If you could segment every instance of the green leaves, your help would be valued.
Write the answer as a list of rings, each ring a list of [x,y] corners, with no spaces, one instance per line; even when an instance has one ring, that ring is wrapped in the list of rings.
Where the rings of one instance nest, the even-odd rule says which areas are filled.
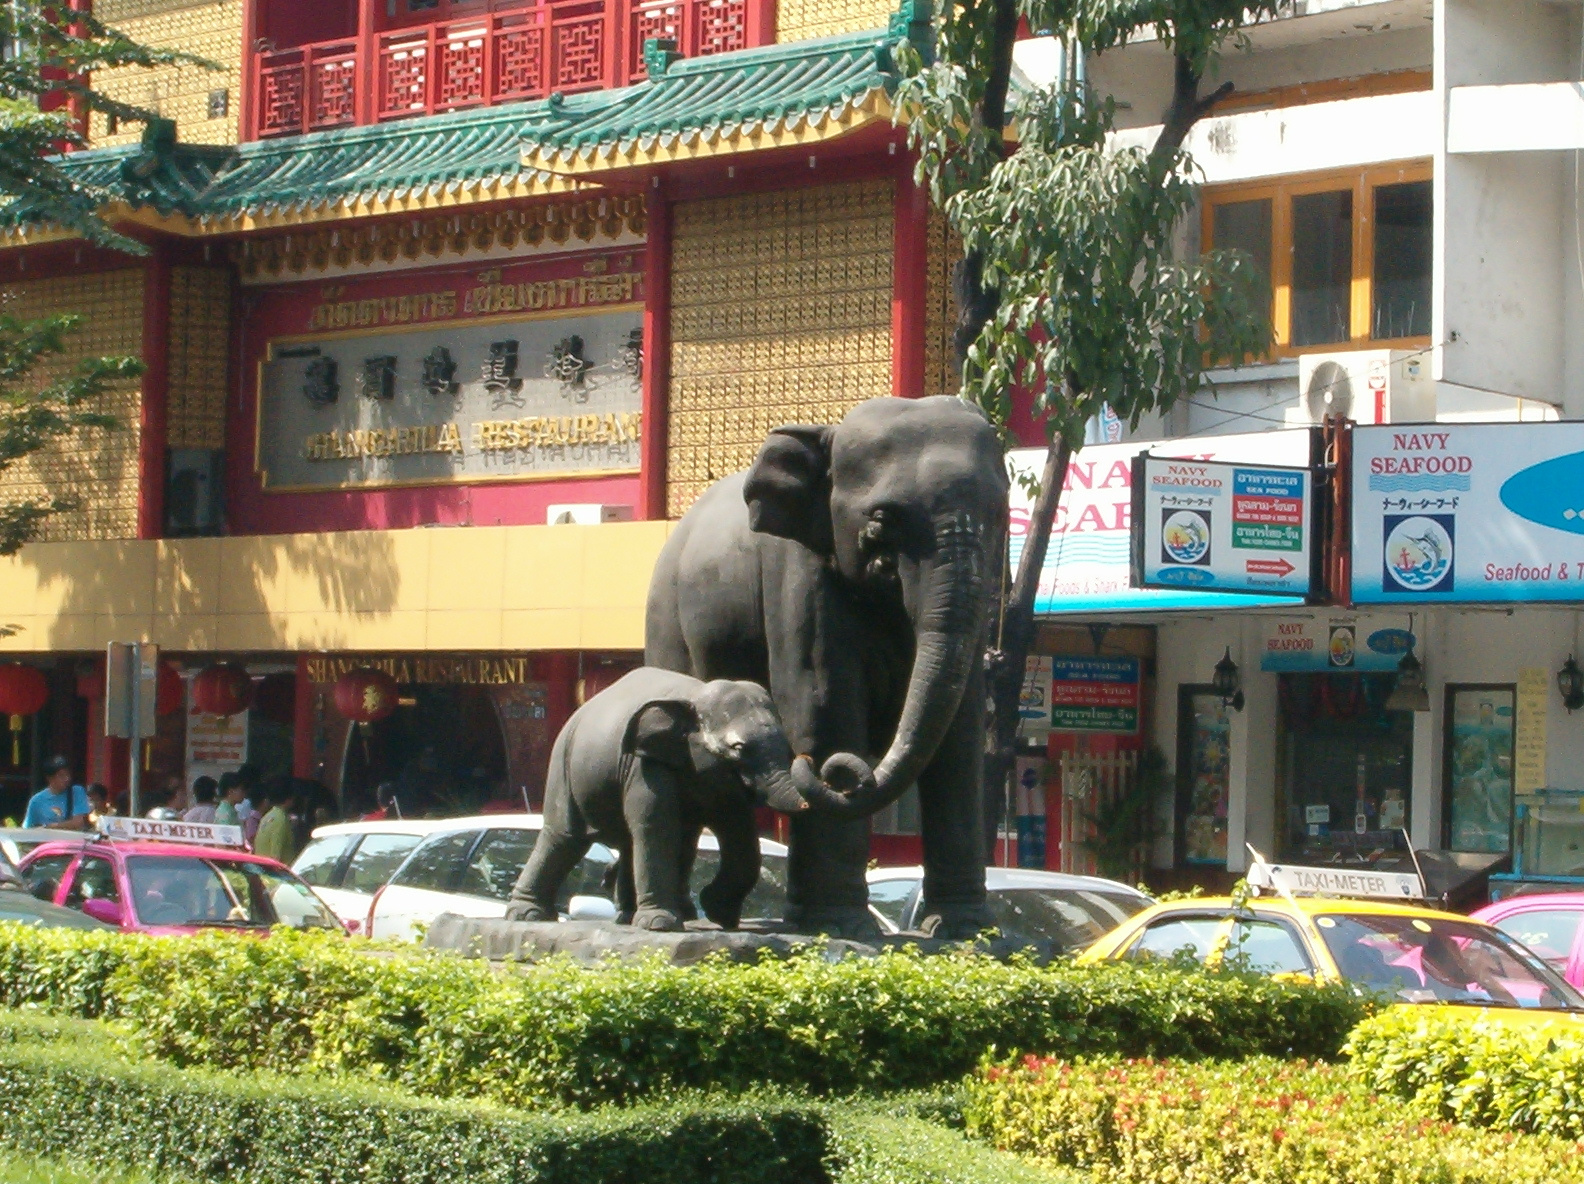
[[[486,963],[415,951],[373,954],[365,942],[277,931],[265,941],[223,933],[169,939],[0,927],[0,1006],[38,1005],[62,1014],[104,1015],[120,1022],[142,1051],[178,1065],[325,1074],[390,1082],[423,1094],[490,1098],[513,1105],[627,1103],[684,1089],[748,1090],[768,1086],[837,1094],[931,1087],[958,1079],[993,1047],[1094,1054],[1236,1056],[1261,1052],[1332,1056],[1366,1006],[1342,988],[1287,984],[1266,978],[1119,964],[1092,967],[1011,965],[974,955],[915,956],[904,954],[829,962],[818,949],[792,961],[676,967],[660,961],[589,968],[560,960],[498,973]]]

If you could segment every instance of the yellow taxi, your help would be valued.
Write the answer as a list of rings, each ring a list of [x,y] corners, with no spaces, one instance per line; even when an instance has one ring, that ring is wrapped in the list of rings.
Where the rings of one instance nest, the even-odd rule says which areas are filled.
[[[1078,957],[1077,962],[1190,958],[1202,964],[1239,967],[1260,973],[1345,982],[1395,1003],[1477,1007],[1496,1011],[1524,1026],[1564,1023],[1584,1027],[1584,997],[1535,954],[1488,923],[1397,901],[1283,895],[1233,898],[1194,898],[1151,906],[1098,940]]]

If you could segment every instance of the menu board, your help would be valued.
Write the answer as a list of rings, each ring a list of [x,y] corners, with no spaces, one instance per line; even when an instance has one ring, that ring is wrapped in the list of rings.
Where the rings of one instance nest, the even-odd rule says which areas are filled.
[[[1518,675],[1516,739],[1514,755],[1513,789],[1520,794],[1534,792],[1546,787],[1546,752],[1547,712],[1550,689],[1550,674],[1544,668],[1521,668]]]

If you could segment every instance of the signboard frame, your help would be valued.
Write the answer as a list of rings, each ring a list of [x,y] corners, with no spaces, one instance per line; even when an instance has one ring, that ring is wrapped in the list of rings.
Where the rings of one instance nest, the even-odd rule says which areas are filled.
[[[1383,605],[1572,603],[1584,597],[1584,518],[1557,493],[1577,488],[1584,471],[1584,423],[1571,421],[1499,423],[1424,423],[1358,426],[1351,432],[1348,458],[1351,576],[1347,594],[1352,603],[1373,609]]]
[[[1132,474],[1132,504],[1130,548],[1130,582],[1133,587],[1146,590],[1227,594],[1268,600],[1273,597],[1290,598],[1292,602],[1315,604],[1325,599],[1322,499],[1318,496],[1322,473],[1316,466],[1292,466],[1160,456],[1146,449],[1134,458]],[[1148,562],[1147,543],[1158,534],[1148,528],[1158,509],[1164,512],[1159,495],[1152,497],[1149,483],[1153,467],[1185,464],[1225,472],[1224,486],[1231,494],[1224,510],[1233,515],[1239,473],[1262,473],[1304,476],[1299,527],[1305,533],[1299,550],[1300,560],[1280,577],[1302,571],[1305,585],[1301,588],[1242,585],[1222,580],[1237,578],[1229,573],[1216,579],[1215,541],[1220,533],[1208,522],[1202,564],[1210,578],[1200,585],[1147,578],[1151,571],[1163,565]],[[1236,517],[1229,518],[1228,537],[1235,537]],[[1191,570],[1185,563],[1172,570]],[[1256,560],[1242,555],[1245,564]],[[1193,509],[1178,512],[1197,514]],[[1235,555],[1231,567],[1240,561]]]

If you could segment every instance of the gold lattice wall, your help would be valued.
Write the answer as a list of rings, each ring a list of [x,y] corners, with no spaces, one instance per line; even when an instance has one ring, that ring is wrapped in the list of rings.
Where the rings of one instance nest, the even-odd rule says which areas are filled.
[[[927,227],[924,395],[955,394],[960,390],[960,372],[957,366],[953,340],[957,311],[952,289],[952,270],[963,253],[961,237],[952,231],[943,214],[932,210]]]
[[[217,268],[177,267],[172,269],[170,331],[168,363],[167,436],[170,448],[223,448],[231,318],[230,272]]]
[[[674,210],[668,480],[668,512],[676,517],[713,481],[749,466],[770,427],[788,423],[833,423],[863,399],[891,394],[893,184],[882,180],[677,204]]]
[[[188,143],[235,144],[241,99],[243,0],[95,0],[93,10],[96,17],[146,46],[187,51],[224,67],[219,73],[198,68],[116,69],[96,72],[92,84],[106,95],[153,111],[177,122],[179,140]],[[93,115],[89,138],[97,146],[136,142],[142,134],[141,124],[110,131],[103,115]],[[228,107],[224,117],[209,118],[210,93],[225,89]]]
[[[49,500],[61,495],[80,497],[82,507],[47,518],[40,538],[46,541],[137,537],[140,392],[137,382],[115,383],[94,408],[115,416],[121,426],[114,431],[79,431],[17,461],[0,475],[0,500]],[[39,364],[30,376],[35,385],[67,374],[83,356],[140,356],[142,345],[143,276],[139,269],[8,284],[4,290],[6,313],[25,319],[58,313],[78,313],[84,320],[67,340],[68,352]]]
[[[897,0],[779,0],[777,7],[777,42],[788,42],[884,28],[898,5]]]

